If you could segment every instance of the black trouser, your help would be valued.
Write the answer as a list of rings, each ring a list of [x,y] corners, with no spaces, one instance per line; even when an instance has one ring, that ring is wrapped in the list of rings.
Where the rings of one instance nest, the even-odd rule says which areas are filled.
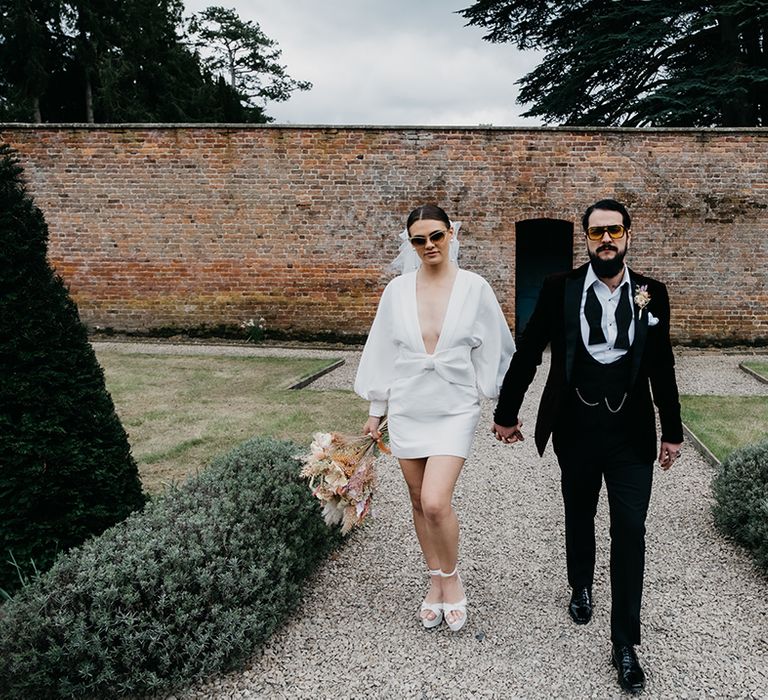
[[[615,644],[640,644],[640,615],[645,555],[645,523],[651,491],[654,464],[640,460],[628,437],[613,432],[610,436],[582,434],[565,438],[561,433],[554,441],[561,470],[561,482],[565,511],[566,551],[569,584],[573,587],[592,586],[595,562],[595,529],[594,522],[602,481],[604,477],[609,501],[611,546],[610,567],[612,603],[611,612],[611,639]]]

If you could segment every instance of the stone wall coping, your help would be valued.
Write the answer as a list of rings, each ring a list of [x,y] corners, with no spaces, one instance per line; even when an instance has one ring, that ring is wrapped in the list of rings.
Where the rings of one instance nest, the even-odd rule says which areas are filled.
[[[182,130],[205,129],[230,130],[303,130],[336,131],[354,130],[369,131],[457,131],[476,132],[495,131],[499,132],[562,133],[650,133],[727,134],[732,133],[768,136],[768,128],[764,127],[607,127],[597,126],[497,126],[492,124],[466,125],[376,125],[296,124],[271,123],[267,124],[203,123],[51,123],[37,123],[0,122],[0,129],[37,130],[148,130]]]

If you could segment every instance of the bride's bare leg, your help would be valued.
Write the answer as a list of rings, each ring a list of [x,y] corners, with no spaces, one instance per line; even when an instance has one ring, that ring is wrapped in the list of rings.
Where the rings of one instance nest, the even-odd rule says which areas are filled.
[[[434,570],[439,570],[441,566],[436,547],[432,540],[422,507],[421,499],[422,487],[427,461],[426,457],[423,459],[398,459],[407,485],[412,506],[412,514],[414,526],[419,544],[429,569]],[[442,603],[442,580],[440,576],[430,576],[430,588],[424,601],[428,603]],[[421,611],[421,617],[432,621],[436,616],[434,612],[430,610]]]
[[[458,519],[452,505],[453,492],[465,460],[454,456],[430,456],[427,461],[422,480],[420,497],[421,511],[429,537],[430,546],[437,558],[443,572],[450,573],[456,569],[458,555],[459,529]],[[459,576],[442,577],[442,588],[443,602],[456,603],[464,598],[464,592]],[[454,623],[464,615],[459,611],[449,611],[446,615],[446,621]]]

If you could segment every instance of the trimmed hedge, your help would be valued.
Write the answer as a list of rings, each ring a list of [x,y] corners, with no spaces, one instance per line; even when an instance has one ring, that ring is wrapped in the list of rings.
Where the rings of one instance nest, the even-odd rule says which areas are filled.
[[[22,579],[49,568],[58,554],[117,523],[145,504],[136,464],[131,455],[128,440],[105,386],[105,381],[77,309],[64,284],[46,260],[48,230],[44,218],[25,189],[15,152],[4,144],[0,148],[0,588],[12,592],[20,587]]]
[[[768,575],[768,438],[758,443],[736,450],[724,460],[713,481],[713,490],[716,500],[713,510],[716,526],[727,536],[732,538],[750,551],[761,569]]]
[[[145,509],[58,559],[51,570],[30,584],[0,610],[0,695],[16,698],[112,697],[168,691],[237,667],[284,621],[300,599],[304,580],[339,542],[341,536],[325,527],[317,502],[298,475],[300,467],[293,444],[267,439],[253,439],[213,462],[203,473],[148,504]]]

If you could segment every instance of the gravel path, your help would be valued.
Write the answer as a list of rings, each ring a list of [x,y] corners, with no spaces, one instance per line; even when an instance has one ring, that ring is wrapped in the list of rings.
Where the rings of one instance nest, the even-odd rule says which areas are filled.
[[[540,460],[531,439],[518,446],[501,446],[488,433],[493,404],[486,402],[474,448],[458,484],[455,501],[462,527],[460,567],[470,603],[468,624],[456,635],[443,626],[434,631],[422,630],[415,614],[428,582],[411,525],[406,489],[393,458],[382,459],[376,516],[369,526],[351,536],[346,547],[310,580],[302,607],[242,672],[216,678],[176,696],[188,699],[233,698],[621,698],[609,658],[608,514],[604,497],[600,502],[594,621],[579,628],[568,619],[559,471],[551,446]],[[643,644],[637,649],[648,676],[643,698],[768,698],[768,581],[757,573],[746,554],[720,537],[711,523],[710,466],[688,445],[680,462],[667,474],[657,470],[648,521],[646,582],[643,609]],[[738,363],[752,356],[685,350],[677,352],[681,393],[768,394],[768,387],[740,372]],[[324,354],[347,359],[344,365],[312,386],[350,388],[359,352],[330,350]],[[546,371],[546,359],[521,411],[530,434]]]

